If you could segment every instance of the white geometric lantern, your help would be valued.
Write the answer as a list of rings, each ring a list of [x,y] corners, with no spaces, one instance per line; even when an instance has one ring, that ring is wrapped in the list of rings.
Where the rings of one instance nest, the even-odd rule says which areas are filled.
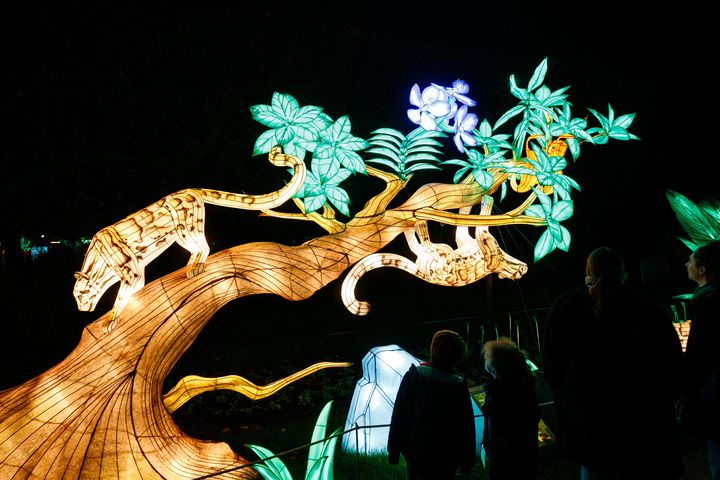
[[[411,365],[419,365],[421,361],[396,345],[373,347],[363,358],[363,376],[356,385],[345,425],[345,431],[353,428],[356,424],[360,427],[368,427],[390,424],[394,403],[402,378]],[[373,428],[361,428],[356,431],[351,431],[343,436],[342,447],[344,451],[353,451],[357,449],[364,454],[387,452],[388,426]]]

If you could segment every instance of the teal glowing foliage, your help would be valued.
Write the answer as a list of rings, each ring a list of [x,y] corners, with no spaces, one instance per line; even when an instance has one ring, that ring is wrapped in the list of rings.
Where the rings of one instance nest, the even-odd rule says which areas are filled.
[[[486,190],[490,188],[494,180],[494,176],[486,170],[490,168],[501,168],[504,160],[503,151],[496,152],[486,156],[476,150],[472,149],[467,151],[468,159],[453,159],[442,162],[445,165],[455,165],[463,167],[455,173],[454,182],[457,183],[463,179],[468,173],[472,174],[476,182]]]
[[[675,214],[682,228],[688,235],[689,239],[678,237],[689,249],[693,251],[699,247],[706,244],[711,241],[720,240],[720,201],[715,201],[703,200],[697,204],[681,194],[668,189],[666,195],[671,208]]]
[[[341,429],[337,429],[326,439],[327,422],[332,404],[332,400],[326,404],[318,417],[313,432],[309,449],[307,466],[305,474],[305,480],[333,480],[333,467],[335,448]],[[263,461],[253,465],[265,480],[292,480],[292,476],[283,462],[271,451],[262,447],[254,445],[245,445],[252,451],[258,455]]]
[[[22,235],[21,234],[20,241],[21,250],[26,253],[30,251],[32,245],[30,240],[26,237]]]
[[[539,369],[530,359],[526,359],[526,363],[528,367],[532,373],[535,373],[539,371]]]
[[[559,223],[566,220],[572,216],[574,209],[572,200],[561,200],[554,203],[549,196],[545,194],[539,189],[533,189],[541,204],[537,205],[531,205],[525,212],[527,216],[543,218],[547,221],[547,228],[541,235],[535,246],[534,253],[534,257],[538,260],[557,248],[567,252],[569,248],[571,238],[570,231]]]
[[[285,152],[307,161],[306,154],[312,154],[304,186],[294,195],[301,200],[306,214],[323,208],[323,215],[334,219],[335,209],[345,216],[350,216],[350,197],[340,184],[354,174],[366,175],[365,162],[375,164],[388,170],[404,181],[409,181],[413,173],[422,170],[439,170],[447,166],[459,167],[452,180],[459,184],[470,175],[477,184],[494,195],[493,185],[499,179],[497,204],[505,199],[509,191],[507,184],[521,178],[536,177],[538,188],[531,189],[536,196],[524,214],[546,220],[548,229],[539,237],[534,256],[536,262],[555,249],[568,250],[571,238],[568,230],[559,224],[573,214],[571,190],[580,190],[578,183],[563,173],[567,163],[564,149],[552,148],[566,145],[573,161],[578,160],[583,142],[601,146],[611,140],[639,140],[628,131],[636,114],[616,115],[609,103],[607,115],[588,109],[600,126],[588,127],[587,119],[573,116],[567,93],[569,86],[554,90],[544,84],[548,69],[548,61],[545,57],[535,69],[526,87],[519,86],[514,74],[510,76],[510,93],[518,100],[517,104],[501,115],[494,125],[468,110],[478,103],[468,96],[470,86],[460,78],[447,87],[433,83],[422,90],[416,83],[410,90],[407,119],[419,126],[406,135],[397,130],[385,127],[374,130],[367,141],[351,134],[351,123],[346,115],[335,121],[318,106],[302,106],[289,94],[274,93],[270,104],[250,107],[253,118],[269,128],[256,140],[253,155],[267,153],[275,145],[281,145]],[[442,160],[442,141],[450,137],[460,157]],[[518,121],[510,134],[496,132],[512,120]]]
[[[519,99],[519,103],[501,116],[495,124],[493,129],[496,130],[512,118],[522,113],[522,119],[515,128],[513,134],[515,153],[517,157],[521,157],[525,139],[528,134],[543,134],[548,137],[552,126],[548,124],[548,119],[554,122],[558,121],[557,109],[567,104],[565,92],[570,88],[566,87],[553,91],[543,84],[547,71],[547,57],[536,68],[526,88],[517,87],[514,74],[510,76],[510,91],[512,95]]]
[[[441,170],[434,164],[440,161],[435,154],[443,153],[437,147],[442,147],[441,143],[434,138],[447,137],[441,132],[429,131],[419,127],[406,136],[397,130],[386,128],[382,128],[372,132],[373,136],[368,140],[371,147],[366,152],[381,156],[368,159],[367,162],[375,163],[386,166],[404,180],[408,179],[410,174],[417,171],[430,169]]]
[[[295,196],[303,200],[306,213],[314,212],[328,203],[332,205],[345,215],[349,216],[350,199],[348,193],[338,185],[353,173],[365,174],[365,163],[357,152],[369,146],[368,142],[350,134],[351,124],[348,117],[344,116],[335,121],[316,106],[300,106],[296,99],[289,95],[275,92],[270,105],[255,105],[250,108],[253,118],[270,129],[260,135],[254,146],[253,155],[268,153],[274,145],[281,145],[285,153],[304,159],[307,151],[312,153],[311,168],[308,172],[304,186]]]
[[[549,156],[546,152],[534,144],[531,148],[538,160],[527,158],[523,159],[533,167],[531,168],[520,166],[505,168],[504,170],[509,173],[536,175],[539,185],[553,187],[554,191],[564,200],[570,200],[570,188],[581,190],[576,181],[562,173],[562,170],[566,168],[567,163],[563,156]]]

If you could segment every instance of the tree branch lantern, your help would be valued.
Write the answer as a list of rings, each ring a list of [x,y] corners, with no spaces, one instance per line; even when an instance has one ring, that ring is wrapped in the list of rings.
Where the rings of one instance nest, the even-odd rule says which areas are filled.
[[[527,272],[527,264],[502,250],[489,229],[506,225],[545,227],[535,248],[535,262],[556,249],[568,250],[571,234],[560,224],[574,213],[571,193],[580,186],[564,174],[566,149],[576,161],[582,143],[604,144],[610,139],[637,139],[626,130],[635,114],[616,117],[610,105],[607,117],[590,110],[601,126],[588,129],[586,120],[572,117],[564,88],[553,91],[544,85],[547,58],[535,70],[526,88],[520,88],[510,75],[510,91],[520,101],[492,126],[468,111],[476,102],[467,96],[470,87],[459,79],[449,87],[433,84],[421,91],[417,84],[411,89],[409,119],[420,126],[406,135],[389,127],[375,130],[367,141],[352,135],[348,116],[333,120],[317,106],[301,106],[291,95],[274,93],[271,104],[251,107],[252,118],[269,128],[256,140],[253,155],[268,154],[271,163],[294,171],[286,186],[270,194],[254,196],[191,188],[169,196],[97,233],[88,251],[74,291],[79,307],[91,310],[110,285],[120,281],[120,292],[113,308],[86,327],[76,348],[56,366],[16,387],[0,392],[0,478],[193,478],[221,473],[218,478],[256,478],[258,473],[224,443],[197,440],[184,434],[173,421],[172,412],[193,396],[209,390],[230,389],[254,399],[270,395],[286,385],[320,369],[348,365],[322,362],[260,388],[239,375],[219,378],[185,377],[170,392],[162,393],[163,381],[217,310],[234,299],[257,294],[274,294],[291,301],[303,301],[347,272],[341,290],[342,301],[353,314],[367,314],[370,304],[355,298],[355,286],[365,272],[382,267],[396,267],[435,285],[464,286],[495,273],[501,278],[518,279]],[[203,232],[205,202],[262,212],[263,216],[315,222],[327,233],[297,246],[255,241],[209,255]],[[144,285],[143,267],[175,241],[192,253],[187,267]],[[383,181],[386,188],[367,201],[361,210],[351,215],[349,196],[340,184],[352,175],[370,175]],[[409,184],[415,171],[459,167],[452,183],[429,183],[418,187],[402,205],[389,209],[392,199]],[[428,224],[435,221],[455,229],[455,247],[431,241]],[[380,250],[402,234],[416,259]],[[441,141],[451,136],[456,158],[440,161]],[[512,136],[495,132],[511,119],[519,120]],[[276,210],[291,200],[298,212]],[[503,213],[492,213],[499,205],[516,202]]]

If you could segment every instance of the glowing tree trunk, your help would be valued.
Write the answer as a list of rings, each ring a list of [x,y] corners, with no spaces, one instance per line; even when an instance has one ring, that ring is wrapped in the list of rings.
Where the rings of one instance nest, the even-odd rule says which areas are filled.
[[[229,301],[252,294],[271,293],[293,301],[306,299],[341,275],[351,265],[381,249],[399,234],[414,232],[422,217],[447,214],[441,210],[465,208],[481,201],[484,192],[475,184],[449,185],[429,185],[419,190],[404,206],[384,211],[391,199],[405,184],[395,177],[371,169],[371,173],[387,181],[387,189],[368,203],[363,211],[346,224],[319,216],[314,219],[332,233],[293,247],[265,242],[244,244],[209,256],[203,273],[188,279],[185,271],[177,271],[151,283],[135,293],[117,319],[119,324],[108,334],[102,330],[112,311],[86,327],[76,349],[60,364],[20,386],[0,392],[0,478],[46,477],[97,478],[191,478],[223,471],[222,478],[254,478],[254,470],[240,467],[248,462],[231,451],[227,444],[195,440],[184,434],[173,421],[171,411],[192,396],[203,391],[233,387],[213,379],[188,379],[164,397],[161,389],[166,376],[216,311]],[[487,252],[486,258],[494,257],[492,268],[483,263],[481,270],[524,273],[524,263],[509,260],[495,245],[496,250]],[[451,214],[443,221],[480,225],[483,218],[493,224],[493,217]],[[516,218],[503,220],[504,224],[522,221]]]

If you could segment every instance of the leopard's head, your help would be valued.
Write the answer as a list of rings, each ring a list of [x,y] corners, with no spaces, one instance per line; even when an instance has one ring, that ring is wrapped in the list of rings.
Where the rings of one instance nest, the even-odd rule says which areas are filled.
[[[104,262],[93,262],[90,270],[75,273],[76,281],[73,290],[73,294],[77,303],[79,311],[93,312],[98,302],[107,289],[119,280],[119,278],[112,269]]]

